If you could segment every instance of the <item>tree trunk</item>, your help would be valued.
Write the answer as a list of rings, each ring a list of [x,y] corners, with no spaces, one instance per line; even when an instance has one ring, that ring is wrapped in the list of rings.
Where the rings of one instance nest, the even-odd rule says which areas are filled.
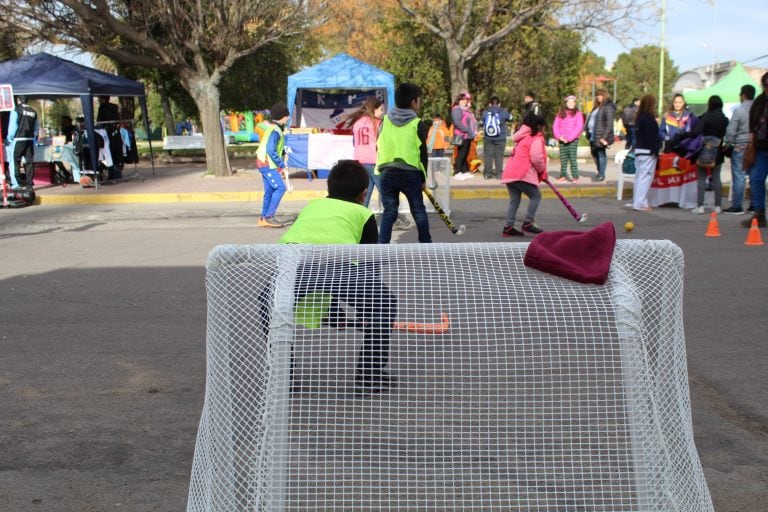
[[[160,101],[163,114],[163,121],[166,128],[166,135],[176,135],[175,128],[175,123],[169,98],[166,92],[164,87],[160,87],[158,91],[160,97]]]
[[[118,98],[120,113],[120,119],[123,121],[133,121],[135,114],[135,102],[136,98],[132,97],[120,97]]]
[[[468,78],[468,64],[464,58],[462,58],[459,50],[453,48],[446,42],[449,65],[451,84],[451,88],[452,100],[457,97],[460,92],[465,91],[469,91]]]
[[[199,110],[205,142],[206,161],[208,172],[218,177],[225,177],[231,175],[219,113],[220,109],[220,98],[218,85],[208,78],[194,76],[185,80],[185,87],[196,104]]]

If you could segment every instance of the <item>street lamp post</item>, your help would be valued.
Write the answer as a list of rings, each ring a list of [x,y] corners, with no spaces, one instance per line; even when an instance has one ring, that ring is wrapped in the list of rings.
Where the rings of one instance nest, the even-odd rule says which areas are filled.
[[[710,77],[710,82],[707,86],[712,86],[715,81],[715,51],[713,46],[708,43],[704,42],[699,45],[703,48],[711,48],[711,54]]]
[[[666,11],[666,0],[662,0],[661,13],[661,29],[660,46],[659,69],[659,89],[657,105],[657,113],[660,118],[662,114],[662,108],[664,93],[664,78],[665,56],[665,33]]]

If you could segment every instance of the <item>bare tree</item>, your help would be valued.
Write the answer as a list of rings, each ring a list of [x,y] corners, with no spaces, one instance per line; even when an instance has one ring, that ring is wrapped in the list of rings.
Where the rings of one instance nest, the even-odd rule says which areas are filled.
[[[0,0],[0,9],[13,19],[16,25],[29,33],[53,43],[63,44],[106,56],[120,64],[155,68],[174,73],[199,108],[205,140],[206,158],[209,171],[221,177],[230,174],[219,116],[220,101],[219,85],[223,75],[239,58],[254,53],[265,44],[302,31],[306,26],[308,15],[306,0],[29,0]]]
[[[655,15],[657,10],[652,0],[397,0],[402,11],[443,40],[447,50],[452,94],[454,98],[460,91],[468,89],[468,70],[481,53],[491,48],[520,27],[528,26],[543,30],[599,30],[625,38],[634,24],[646,21]]]

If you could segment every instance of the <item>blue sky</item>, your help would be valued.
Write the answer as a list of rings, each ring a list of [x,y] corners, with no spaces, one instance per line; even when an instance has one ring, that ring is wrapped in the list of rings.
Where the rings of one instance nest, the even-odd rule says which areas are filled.
[[[743,62],[768,54],[768,3],[762,0],[667,0],[666,46],[671,58],[680,71],[710,64],[714,60],[718,62],[736,60]],[[653,26],[639,27],[637,41],[627,42],[628,48],[623,48],[620,42],[609,36],[596,34],[595,41],[587,46],[606,59],[606,64],[611,66],[619,54],[626,53],[629,49],[647,44],[659,44],[661,29],[659,22]],[[768,57],[745,65],[768,68]],[[657,0],[656,4],[661,5],[661,0]]]

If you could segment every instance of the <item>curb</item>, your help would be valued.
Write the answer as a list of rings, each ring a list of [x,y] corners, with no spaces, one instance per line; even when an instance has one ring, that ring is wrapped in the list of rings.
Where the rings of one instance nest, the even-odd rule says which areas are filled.
[[[107,194],[90,194],[68,195],[49,194],[37,196],[35,203],[43,205],[91,205],[114,204],[152,204],[226,202],[261,202],[263,198],[263,191],[245,191],[243,192],[209,192],[191,193],[187,192],[165,193]],[[495,188],[453,189],[450,194],[451,199],[462,200],[485,199],[509,199],[506,189],[501,187]],[[615,197],[616,191],[615,187],[572,187],[559,189],[563,196],[570,198],[592,198]],[[327,196],[325,191],[294,191],[285,194],[282,201],[307,201]],[[557,198],[551,189],[541,189],[542,197],[548,199]]]

